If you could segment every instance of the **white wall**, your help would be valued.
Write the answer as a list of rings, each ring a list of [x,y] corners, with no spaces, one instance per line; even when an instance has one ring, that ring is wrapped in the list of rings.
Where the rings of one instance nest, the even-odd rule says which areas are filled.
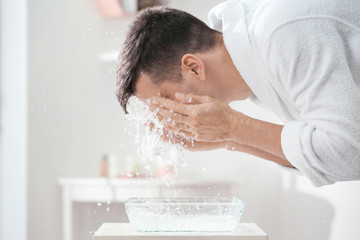
[[[132,19],[102,19],[95,5],[95,1],[81,0],[76,1],[66,0],[61,1],[49,0],[29,0],[29,137],[28,230],[28,240],[61,240],[61,202],[60,189],[57,183],[58,178],[66,176],[81,177],[97,177],[100,154],[104,152],[117,154],[121,158],[130,155],[136,157],[130,138],[123,130],[125,124],[122,117],[122,112],[115,98],[115,64],[99,63],[98,56],[105,51],[119,48],[128,25]],[[221,150],[208,153],[187,153],[189,167],[181,173],[185,177],[193,177],[194,175],[223,177],[238,182],[233,194],[247,202],[242,221],[256,223],[269,233],[270,239],[340,239],[340,236],[346,236],[348,240],[356,240],[360,234],[356,224],[360,221],[359,207],[356,205],[359,200],[359,183],[344,183],[320,189],[312,188],[306,180],[283,173],[276,165],[245,154]],[[169,0],[169,5],[186,10],[204,20],[209,9],[220,1]],[[271,114],[263,112],[254,106],[245,104],[237,104],[236,108],[259,118],[276,121]],[[77,219],[76,225],[82,224],[87,221]],[[207,168],[206,172],[201,171],[202,166]],[[335,193],[341,191],[341,197]],[[94,214],[85,217],[94,218]]]
[[[62,1],[48,0],[30,0],[29,9],[29,182],[29,195],[28,240],[61,240],[61,201],[60,188],[57,181],[59,177],[93,177],[98,176],[98,166],[100,157],[103,152],[114,153],[120,156],[132,153],[120,144],[126,143],[127,136],[123,133],[121,111],[115,97],[114,80],[114,64],[100,64],[98,57],[102,52],[119,48],[123,34],[130,19],[112,20],[103,19],[100,15],[94,1],[82,0],[76,1],[66,0]]]
[[[315,188],[304,178],[295,178],[294,190],[286,192],[286,196],[281,200],[285,207],[283,213],[282,225],[284,226],[283,231],[283,239],[327,239],[331,240],[344,239],[349,239],[354,240],[359,239],[360,235],[359,222],[360,224],[360,209],[359,205],[360,199],[360,182],[343,182],[333,185],[320,188]],[[295,233],[300,233],[295,238],[291,238]]]

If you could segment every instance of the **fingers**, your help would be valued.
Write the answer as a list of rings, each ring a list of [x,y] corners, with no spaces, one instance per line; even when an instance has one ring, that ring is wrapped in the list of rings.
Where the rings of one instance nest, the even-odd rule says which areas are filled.
[[[180,101],[181,102],[174,101],[170,99],[166,98],[156,97],[152,100],[152,104],[156,107],[160,107],[165,108],[171,110],[176,113],[193,117],[197,115],[197,109],[195,105],[203,103],[207,103],[213,101],[214,99],[208,96],[202,96],[189,93],[189,94],[176,93],[175,95],[176,99]]]
[[[192,128],[185,124],[175,123],[176,122],[172,122],[168,125],[163,126],[167,129],[172,131],[175,132],[183,131],[192,132]]]
[[[188,125],[188,122],[192,120],[191,118],[183,115],[179,114],[172,113],[166,109],[160,109],[158,113],[157,114],[157,119],[162,123],[163,127],[162,126],[164,132],[162,138],[165,141],[167,141],[175,135],[178,134],[183,136],[188,135],[192,132],[192,127]],[[150,132],[151,131],[155,128],[155,124],[150,121],[145,124],[148,128]]]
[[[165,108],[169,110],[172,110],[173,112],[185,115],[189,115],[189,117],[192,111],[191,106],[191,105],[182,104],[172,100],[165,98],[157,97],[153,99],[152,104],[156,106],[156,107],[160,107]]]
[[[192,123],[192,121],[193,121],[191,117],[181,114],[174,113],[173,111],[167,109],[161,108],[160,107],[158,114],[157,112],[157,117],[158,117],[160,121],[166,122],[168,123],[172,122],[186,124],[188,125]]]
[[[166,130],[165,129],[162,135],[161,134],[161,139],[165,142],[170,142],[171,144],[175,144],[181,141],[181,139],[170,131]]]
[[[161,135],[161,139],[166,142],[170,142],[172,144],[180,144],[185,147],[186,147],[192,143],[193,143],[194,139],[193,141],[190,137],[187,137],[187,134],[191,134],[186,131],[177,131],[173,129],[169,128],[170,129],[165,129],[163,134]]]
[[[166,126],[166,130],[169,131],[173,132],[174,134],[179,135],[184,137],[188,137],[192,138],[196,135],[194,134],[193,134],[191,130],[188,126],[184,125],[182,126],[178,126],[180,127],[176,126],[174,127],[170,126]]]
[[[144,124],[145,126],[148,130],[150,132],[152,132],[155,126],[155,124],[153,122],[149,121],[148,121]]]

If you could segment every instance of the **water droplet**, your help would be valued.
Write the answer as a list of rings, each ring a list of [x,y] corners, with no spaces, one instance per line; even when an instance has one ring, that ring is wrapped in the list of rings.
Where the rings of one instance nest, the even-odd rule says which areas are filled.
[[[233,150],[235,150],[235,147],[230,148]]]
[[[99,201],[99,203],[97,203],[97,206],[101,206],[102,205]]]
[[[190,104],[192,101],[192,97],[190,97],[188,101],[189,101]]]
[[[93,29],[90,27],[88,27],[88,31],[91,31]]]
[[[109,206],[108,208],[107,206],[106,211],[109,212],[110,210]]]

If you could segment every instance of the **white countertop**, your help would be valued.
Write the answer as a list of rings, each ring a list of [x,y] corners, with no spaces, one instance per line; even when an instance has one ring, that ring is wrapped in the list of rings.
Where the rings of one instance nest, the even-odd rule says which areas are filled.
[[[252,223],[240,223],[235,231],[231,232],[216,232],[212,233],[208,232],[163,232],[139,233],[134,231],[131,227],[129,223],[104,223],[94,234],[93,240],[161,240],[165,240],[172,239],[181,240],[218,240],[267,240],[267,234],[260,229],[256,224]]]

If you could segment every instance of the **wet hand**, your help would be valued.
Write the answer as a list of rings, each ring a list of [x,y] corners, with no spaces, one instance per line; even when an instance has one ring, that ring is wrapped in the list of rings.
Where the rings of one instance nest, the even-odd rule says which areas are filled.
[[[235,142],[227,141],[212,142],[202,141],[198,141],[190,138],[183,135],[175,134],[172,132],[168,130],[164,130],[164,132],[161,136],[162,140],[166,142],[169,142],[173,144],[177,144],[181,145],[187,150],[192,152],[199,151],[209,151],[224,148],[230,150],[234,146]]]
[[[245,121],[247,117],[244,115],[231,109],[227,104],[208,96],[202,96],[191,94],[186,94],[176,93],[176,97],[177,101],[159,97],[154,98],[151,105],[159,109],[158,117],[164,124],[165,129],[166,129],[177,134],[182,134],[196,141],[209,142],[214,142],[233,141],[233,136],[235,131],[239,131],[239,127],[243,121]]]

